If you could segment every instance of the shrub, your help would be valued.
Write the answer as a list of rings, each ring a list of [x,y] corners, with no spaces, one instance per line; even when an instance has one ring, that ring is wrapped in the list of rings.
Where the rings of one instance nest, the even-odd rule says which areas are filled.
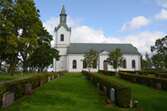
[[[116,75],[116,73],[112,71],[108,71],[100,70],[98,72],[102,74],[112,76]]]
[[[110,89],[113,88],[115,89],[115,97],[116,101],[115,101],[118,106],[123,107],[129,107],[131,99],[131,89],[128,87],[115,81],[113,81],[109,80],[106,76],[98,74],[95,74],[87,72],[83,72],[83,73],[86,77],[87,79],[92,81],[92,82],[97,84],[98,83],[100,84],[101,88],[101,90],[103,86],[107,88],[107,91],[105,92],[107,97],[108,98],[110,99],[111,98],[110,95]]]
[[[150,86],[158,89],[162,89],[166,90],[167,88],[167,79],[165,78],[161,78],[151,77],[143,75],[138,75],[127,73],[120,72],[120,74],[119,74],[121,78],[125,79],[129,81],[138,83],[148,85],[146,86]]]
[[[44,84],[45,83],[48,81],[48,77],[52,77],[56,78],[57,76],[57,74],[53,73],[42,73],[40,74],[34,74],[34,76],[25,78],[18,79],[5,82],[0,84],[0,100],[1,98],[0,103],[1,103],[0,105],[2,105],[2,98],[4,93],[9,92],[13,92],[15,95],[15,99],[17,99],[25,95],[25,88],[26,84],[32,84],[32,87],[33,89],[39,87],[40,85],[41,80]]]

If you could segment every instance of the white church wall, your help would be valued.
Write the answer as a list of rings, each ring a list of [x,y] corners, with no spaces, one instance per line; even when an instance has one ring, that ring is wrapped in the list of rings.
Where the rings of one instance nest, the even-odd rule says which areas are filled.
[[[61,55],[67,55],[67,48],[59,47],[60,48],[55,48],[59,51],[59,55],[63,56]]]
[[[134,55],[126,54],[122,56],[126,59],[127,64],[127,68],[126,69],[120,68],[120,70],[124,70],[128,71],[126,70],[131,71],[136,71],[141,70],[141,56],[139,55]],[[135,60],[136,66],[136,68],[134,68],[136,69],[132,68],[132,60]]]
[[[127,62],[126,66],[128,67],[124,68],[120,67],[119,70],[128,71],[133,71],[137,70],[135,71],[141,70],[141,59],[140,55],[132,55],[128,54],[130,55],[125,54],[124,53],[123,58],[126,59],[126,64]],[[103,66],[104,59],[105,61],[108,57],[109,56],[105,54],[101,54],[99,58],[100,62],[99,67],[100,70],[104,70],[104,64]],[[136,68],[134,70],[132,67],[132,60],[135,60],[136,64]],[[111,65],[109,65],[107,66],[109,71],[115,71]]]
[[[60,60],[55,61],[57,60],[54,60],[55,64],[54,62],[55,65],[54,66],[55,71],[63,71],[67,70],[67,64],[68,66],[67,61],[67,56],[62,56],[58,59]]]
[[[87,70],[88,72],[88,69],[83,69],[83,63],[84,55],[82,54],[69,54],[68,57],[68,71],[71,72],[81,72],[83,70]],[[72,65],[73,60],[76,60],[77,62],[77,68],[75,69],[73,69],[73,63]],[[99,70],[97,69],[98,67],[95,69],[91,69],[91,72],[96,72]]]
[[[56,36],[56,44],[57,46],[55,47],[65,47],[69,46],[70,42],[70,38],[71,32],[66,30],[64,27],[60,27],[58,31],[57,29]],[[60,38],[61,34],[65,35],[64,36],[64,41],[61,41]]]

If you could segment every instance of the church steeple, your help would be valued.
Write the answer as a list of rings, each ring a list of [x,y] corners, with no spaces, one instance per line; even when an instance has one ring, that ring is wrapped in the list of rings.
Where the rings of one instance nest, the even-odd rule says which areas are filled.
[[[60,15],[60,24],[65,25],[66,24],[66,20],[67,16],[64,5],[63,4],[62,9]]]

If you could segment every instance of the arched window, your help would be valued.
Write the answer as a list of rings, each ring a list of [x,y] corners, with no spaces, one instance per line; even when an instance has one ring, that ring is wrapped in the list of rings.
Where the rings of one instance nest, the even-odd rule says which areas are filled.
[[[136,68],[136,64],[135,60],[132,60],[132,68],[135,69]]]
[[[108,64],[107,60],[104,60],[103,63],[103,70],[107,71],[108,69]]]
[[[128,67],[126,65],[126,60],[124,58],[123,62],[122,66],[123,64],[123,68],[124,68]]]
[[[64,41],[64,34],[61,34],[60,37],[60,41]]]
[[[76,69],[77,67],[77,61],[75,60],[74,59],[72,63],[73,69]]]
[[[87,65],[86,60],[83,60],[83,68],[87,68]]]

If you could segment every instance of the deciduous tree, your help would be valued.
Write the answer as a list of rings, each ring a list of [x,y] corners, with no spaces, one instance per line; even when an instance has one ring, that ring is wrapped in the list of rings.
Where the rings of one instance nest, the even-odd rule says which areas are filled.
[[[98,54],[99,53],[95,50],[92,49],[88,51],[84,56],[84,60],[86,63],[89,71],[90,73],[91,68],[94,68],[96,66],[97,67]]]
[[[117,69],[121,66],[122,62],[123,59],[121,50],[118,48],[116,48],[116,49],[110,52],[108,56],[108,59],[107,60],[110,65],[113,65],[113,67],[117,73],[119,70]]]

